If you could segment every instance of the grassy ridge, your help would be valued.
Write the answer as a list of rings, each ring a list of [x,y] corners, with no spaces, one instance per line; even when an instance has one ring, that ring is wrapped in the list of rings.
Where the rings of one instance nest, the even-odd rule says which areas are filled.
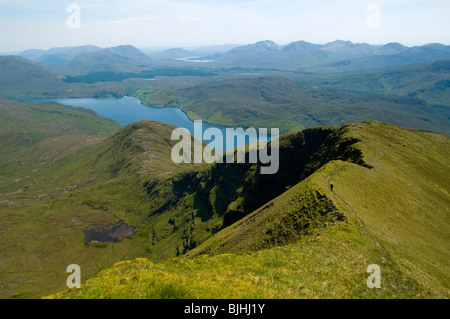
[[[51,71],[40,64],[26,59],[19,56],[0,56],[0,68],[1,72],[0,79],[0,97],[14,97],[18,95],[27,96],[33,96],[34,92],[44,92],[44,96],[49,95],[57,91],[64,91],[68,89],[67,85],[61,80],[61,76]]]
[[[336,200],[346,206],[360,218],[361,223],[367,227],[396,262],[404,273],[416,279],[422,284],[428,286],[436,295],[448,298],[450,281],[447,260],[450,253],[448,242],[450,205],[448,170],[450,163],[450,141],[448,137],[425,132],[417,132],[396,127],[391,127],[376,122],[355,131],[354,135],[362,139],[361,147],[368,163],[376,168],[360,175],[361,168],[352,166],[344,168],[342,172],[334,174],[329,180],[335,184]]]
[[[213,256],[203,255],[192,259],[183,257],[173,258],[155,264],[145,259],[139,259],[121,262],[101,272],[96,276],[82,284],[82,289],[60,292],[47,298],[208,298],[415,298],[428,296],[416,282],[401,275],[386,258],[382,268],[383,281],[381,290],[368,289],[365,282],[369,274],[366,271],[367,265],[375,262],[382,263],[384,255],[376,245],[354,227],[345,223],[324,231],[317,237],[280,247],[236,254],[224,254]],[[394,290],[391,285],[396,285]]]
[[[157,259],[175,255],[176,247],[182,245],[183,227],[179,223],[180,231],[171,237],[174,227],[168,223],[169,217],[157,215],[152,219],[148,217],[151,210],[161,199],[159,195],[149,197],[143,184],[156,184],[161,190],[170,189],[167,179],[176,172],[193,170],[194,165],[176,165],[170,159],[170,152],[175,142],[169,139],[174,126],[148,121],[130,124],[107,137],[97,132],[110,132],[120,126],[116,123],[99,117],[91,111],[63,106],[54,103],[44,104],[5,101],[1,134],[13,137],[3,139],[3,150],[8,150],[0,166],[0,207],[2,216],[0,277],[3,284],[0,295],[14,297],[35,297],[65,288],[65,267],[71,263],[78,263],[83,269],[83,278],[117,261],[142,256]],[[139,228],[136,235],[119,243],[84,244],[83,231],[88,225],[113,223],[124,221]],[[23,130],[32,137],[23,141],[16,136]],[[192,203],[181,211],[189,217]]]
[[[362,155],[365,165],[356,164],[343,158],[329,161],[306,179],[251,214],[226,228],[192,251],[188,255],[198,257],[172,259],[153,264],[143,259],[118,264],[87,281],[81,290],[66,291],[51,297],[66,298],[87,298],[100,297],[123,298],[129,297],[154,298],[208,298],[229,297],[246,298],[359,297],[404,298],[419,297],[448,298],[448,230],[449,203],[448,188],[448,137],[432,133],[416,131],[372,121],[344,126],[335,136],[330,136],[323,149],[332,149],[334,145],[345,145],[340,141],[355,140],[350,148]],[[382,270],[382,290],[369,290],[365,284],[365,268],[372,263],[379,264]],[[289,245],[275,248],[267,248],[282,243]],[[217,254],[209,257],[200,253]],[[330,183],[334,185],[331,192]]]
[[[73,147],[101,138],[121,127],[117,122],[100,117],[92,111],[80,108],[75,108],[57,104],[12,102],[0,99],[0,147],[2,151],[0,155],[1,168],[0,173],[4,177],[20,177],[19,171],[31,170],[29,164],[42,163],[62,152]],[[43,140],[54,138],[51,143],[44,143]]]
[[[90,223],[106,223],[118,220],[101,209],[94,209],[86,205],[74,205],[74,198],[68,194],[71,189],[82,188],[92,182],[92,175],[84,173],[86,169],[76,169],[70,171],[74,166],[65,166],[66,174],[72,174],[70,179],[61,180],[61,171],[56,169],[55,163],[76,153],[99,143],[110,133],[121,127],[117,122],[99,117],[93,112],[85,109],[68,107],[54,103],[29,103],[0,100],[0,150],[0,213],[2,221],[0,228],[0,280],[2,284],[0,288],[0,296],[20,297],[25,298],[39,296],[43,293],[61,289],[67,265],[75,259],[80,260],[85,266],[87,273],[112,264],[111,255],[118,260],[133,250],[128,241],[112,247],[105,247],[104,254],[99,254],[99,250],[93,247],[85,247],[81,230]],[[60,282],[54,278],[61,278]],[[132,254],[126,256],[137,256]]]

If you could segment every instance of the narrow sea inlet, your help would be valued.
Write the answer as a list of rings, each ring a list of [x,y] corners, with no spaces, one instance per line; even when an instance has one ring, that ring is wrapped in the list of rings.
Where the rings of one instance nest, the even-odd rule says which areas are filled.
[[[162,122],[186,129],[192,134],[194,134],[194,121],[190,120],[184,112],[178,108],[168,108],[154,107],[143,105],[139,99],[134,97],[125,96],[121,98],[72,98],[50,99],[22,99],[23,101],[32,102],[57,102],[68,106],[81,107],[92,110],[101,116],[107,118],[117,121],[120,125],[124,126],[135,121],[149,120]],[[211,124],[204,122],[202,124],[202,135],[209,128],[219,128],[222,132],[223,136],[226,136],[226,127]],[[245,144],[249,144],[258,140],[258,136],[250,135],[245,138]],[[236,131],[237,138],[235,138],[234,147],[242,145],[238,136],[245,135]],[[217,150],[221,152],[228,149],[224,143],[223,148]],[[206,143],[210,143],[211,140],[202,139]],[[270,139],[270,133],[267,138]]]

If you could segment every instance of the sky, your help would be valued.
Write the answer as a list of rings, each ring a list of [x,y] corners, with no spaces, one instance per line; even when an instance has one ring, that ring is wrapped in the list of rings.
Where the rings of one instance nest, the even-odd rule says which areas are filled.
[[[17,52],[31,48],[42,49],[90,44],[105,47],[128,44],[141,48],[161,48],[178,47],[189,48],[200,46],[226,44],[246,44],[264,40],[272,40],[281,45],[300,40],[323,44],[339,39],[359,43],[382,44],[397,42],[410,46],[436,42],[450,45],[450,0],[130,0],[0,0],[0,52]]]

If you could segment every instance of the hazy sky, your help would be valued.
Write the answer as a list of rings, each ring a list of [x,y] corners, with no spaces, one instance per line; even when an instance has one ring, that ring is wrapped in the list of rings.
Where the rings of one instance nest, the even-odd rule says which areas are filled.
[[[68,0],[0,0],[0,52],[20,51],[31,48],[47,49],[53,47],[93,44],[103,47],[130,44],[140,47],[184,47],[217,44],[237,44],[252,43],[262,40],[272,40],[280,44],[286,44],[293,41],[304,40],[315,43],[326,43],[337,39],[376,44],[399,42],[409,46],[435,42],[450,44],[450,0],[223,0]]]

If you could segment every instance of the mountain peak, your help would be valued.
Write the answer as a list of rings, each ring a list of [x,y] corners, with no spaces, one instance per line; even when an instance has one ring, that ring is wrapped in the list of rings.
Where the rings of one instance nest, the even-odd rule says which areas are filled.
[[[436,50],[444,51],[449,52],[450,50],[450,46],[445,45],[438,43],[430,43],[423,45],[424,48],[428,48]]]
[[[256,46],[265,46],[271,48],[278,48],[278,44],[271,40],[262,40],[264,41],[259,41],[254,44]]]
[[[238,47],[231,50],[226,53],[226,55],[232,56],[243,57],[249,56],[266,52],[272,52],[279,51],[280,49],[279,45],[274,42],[270,40],[263,40],[265,41],[260,41],[253,44],[250,44],[243,46]]]
[[[35,59],[39,61],[48,64],[60,64],[68,62],[76,57],[81,54],[90,53],[96,52],[102,50],[101,48],[93,45],[84,45],[82,46],[64,47],[52,48],[46,51],[40,56]]]
[[[407,48],[405,46],[397,42],[390,42],[383,46],[385,47],[390,48],[392,48],[402,49]]]
[[[189,54],[190,52],[180,47],[176,47],[178,48],[174,48],[168,49],[162,52],[165,54]]]
[[[283,51],[297,51],[304,50],[317,49],[322,47],[322,45],[310,43],[303,40],[298,41],[294,42],[293,42],[287,45],[283,48]]]
[[[121,46],[117,46],[104,49],[103,51],[106,51],[118,53],[122,55],[137,55],[135,54],[148,58],[147,55],[135,47],[131,45],[119,45]]]
[[[349,41],[339,40],[339,39],[332,42],[325,44],[325,47],[338,47],[336,46],[343,47],[352,47],[356,45],[353,42]]]

